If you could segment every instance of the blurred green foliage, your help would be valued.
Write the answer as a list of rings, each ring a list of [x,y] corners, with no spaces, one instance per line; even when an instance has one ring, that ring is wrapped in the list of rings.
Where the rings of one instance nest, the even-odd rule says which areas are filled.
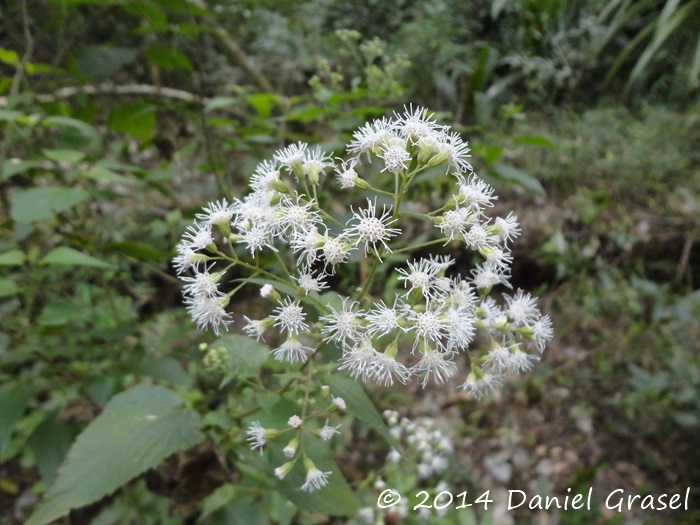
[[[590,466],[592,476],[617,459],[640,465],[650,483],[662,471],[658,492],[700,484],[697,436],[700,419],[699,297],[700,137],[697,97],[700,72],[699,2],[693,0],[461,1],[342,2],[337,0],[212,2],[172,0],[103,1],[99,0],[25,0],[3,4],[0,48],[0,523],[23,523],[55,481],[70,448],[89,423],[108,417],[123,398],[143,387],[172,399],[180,414],[212,438],[186,453],[193,439],[155,451],[152,459],[72,507],[91,503],[137,475],[113,496],[71,514],[71,523],[159,523],[201,520],[206,523],[311,523],[316,517],[289,507],[285,498],[272,490],[262,506],[270,517],[251,511],[255,492],[269,482],[255,478],[259,458],[235,456],[245,438],[239,427],[250,404],[245,367],[236,367],[235,344],[197,333],[179,303],[178,283],[168,263],[177,239],[200,205],[223,194],[239,194],[256,162],[278,146],[298,140],[314,141],[333,151],[359,123],[409,102],[427,105],[470,134],[476,170],[525,205],[514,206],[529,235],[519,242],[514,278],[524,287],[543,281],[559,338],[550,369],[536,372],[526,403],[544,405],[552,388],[571,392],[565,403],[588,413],[612,444],[607,457]],[[203,341],[227,348],[228,376],[209,368],[197,346]],[[352,431],[368,438],[362,452],[378,458],[385,445],[370,443],[377,431],[360,421]],[[483,409],[468,408],[464,435],[478,435]],[[360,388],[353,415],[378,423]],[[429,177],[419,185],[426,199],[441,191],[440,177]],[[278,415],[290,408],[271,398],[266,409]],[[695,524],[697,510],[666,522]],[[363,478],[350,465],[345,472],[352,483]],[[489,406],[508,419],[508,405]],[[332,461],[329,450],[322,450],[321,461]],[[161,463],[172,450],[183,451]]]

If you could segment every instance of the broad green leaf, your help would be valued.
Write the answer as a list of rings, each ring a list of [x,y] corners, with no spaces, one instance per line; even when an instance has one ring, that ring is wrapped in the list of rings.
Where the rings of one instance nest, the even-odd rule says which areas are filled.
[[[85,154],[79,151],[74,150],[58,149],[45,149],[42,150],[45,157],[56,162],[64,162],[72,164],[78,163],[85,158]]]
[[[86,138],[98,142],[101,140],[101,136],[94,127],[81,120],[63,116],[50,116],[43,120],[43,124],[47,126],[67,127],[76,130]]]
[[[145,54],[149,62],[162,68],[167,70],[176,69],[181,69],[192,72],[194,68],[188,57],[176,49],[169,47],[154,47],[147,50]]]
[[[115,267],[110,264],[91,256],[69,247],[58,247],[51,250],[45,257],[40,260],[41,264],[56,265],[83,266],[89,266],[110,269]]]
[[[14,122],[23,116],[23,113],[19,111],[13,110],[4,109],[0,109],[0,121],[9,122]]]
[[[175,452],[196,445],[203,437],[199,430],[202,422],[197,414],[183,410],[181,399],[176,393],[163,387],[145,384],[136,386],[112,398],[100,416],[91,423],[74,443],[65,461],[59,469],[56,482],[52,485],[26,525],[44,525],[69,513],[71,509],[79,508],[94,502],[111,493],[145,471],[156,466],[163,460]]]
[[[249,337],[238,334],[229,334],[221,337],[210,345],[211,348],[225,347],[228,358],[228,365],[231,371],[230,377],[251,377],[257,375],[270,354],[270,349],[266,346]]]
[[[31,390],[29,386],[21,382],[13,382],[0,387],[0,463],[6,461],[5,455],[7,452],[11,435],[16,423],[22,416],[31,398]]]
[[[229,504],[236,497],[236,487],[232,484],[225,484],[217,488],[217,489],[204,499],[202,511],[201,515],[199,516],[199,520],[203,520],[211,514]]]
[[[280,105],[280,97],[276,95],[265,93],[260,94],[247,95],[246,99],[249,103],[262,118],[269,118],[273,105]]]
[[[64,460],[77,433],[72,427],[64,423],[59,422],[55,414],[52,414],[36,427],[29,440],[28,444],[34,454],[40,474],[44,482],[49,485],[54,482],[59,467]]]
[[[96,165],[84,172],[84,175],[89,178],[94,180],[106,182],[114,182],[122,184],[133,184],[139,181],[132,178],[126,177],[115,172],[105,167]]]
[[[497,163],[492,168],[495,175],[499,179],[518,184],[532,191],[541,195],[545,195],[546,193],[540,182],[535,178],[529,175],[523,171],[513,166]]]
[[[8,65],[18,65],[20,60],[19,61],[19,56],[16,51],[4,48],[0,48],[0,61]]]
[[[156,123],[156,110],[155,106],[142,102],[118,105],[112,112],[109,118],[109,126],[112,130],[127,134],[143,140],[149,139]]]
[[[327,382],[334,396],[343,398],[346,403],[348,413],[361,419],[372,425],[387,441],[392,447],[400,451],[400,447],[390,433],[388,428],[374,405],[365,392],[362,386],[359,382],[337,373],[328,376]]]
[[[4,297],[14,295],[20,293],[22,289],[11,279],[0,279],[0,297]]]
[[[25,160],[14,158],[6,160],[3,165],[0,180],[4,180],[18,174],[24,173],[30,170],[41,166],[41,162],[33,160]]]
[[[148,244],[137,241],[123,241],[125,242],[113,243],[109,243],[103,246],[102,249],[107,250],[114,250],[133,258],[143,261],[164,261],[168,260],[174,255],[173,252],[165,251],[156,248]]]
[[[12,200],[10,215],[15,221],[29,223],[41,220],[52,219],[56,213],[63,212],[88,199],[90,195],[87,191],[79,188],[49,187],[31,188],[17,193]]]
[[[16,250],[11,250],[4,253],[0,254],[0,266],[21,266],[24,262],[26,255],[20,250],[14,249]]]

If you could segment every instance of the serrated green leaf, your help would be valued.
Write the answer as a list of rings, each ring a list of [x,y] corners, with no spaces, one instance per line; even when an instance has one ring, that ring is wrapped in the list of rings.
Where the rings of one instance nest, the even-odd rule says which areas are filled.
[[[156,466],[163,460],[175,452],[196,445],[203,437],[199,430],[202,422],[197,414],[183,410],[180,397],[174,392],[163,387],[151,385],[138,385],[112,398],[100,416],[91,423],[77,439],[59,470],[57,478],[26,525],[44,525],[69,513],[71,509],[83,507],[111,493],[143,472]]]
[[[249,337],[238,334],[229,334],[221,337],[211,344],[211,348],[225,347],[227,354],[230,377],[239,377],[243,378],[257,375],[270,354],[270,349],[266,346]]]
[[[62,149],[44,149],[42,151],[45,157],[56,162],[64,162],[72,164],[76,164],[85,158],[85,154],[79,151],[74,150]]]
[[[41,264],[54,265],[85,266],[97,267],[109,269],[115,268],[110,264],[91,256],[69,247],[58,247],[51,250],[40,262]]]
[[[29,223],[53,218],[54,214],[68,209],[89,198],[89,193],[83,189],[77,188],[49,187],[41,187],[39,188],[31,188],[17,193],[12,200],[10,215],[15,221]]]
[[[332,374],[327,379],[328,386],[334,396],[343,398],[346,403],[348,413],[365,421],[375,427],[394,449],[401,450],[399,445],[391,435],[388,428],[381,417],[374,405],[365,392],[361,384],[353,379],[337,374]]]
[[[26,255],[20,250],[14,249],[16,250],[11,250],[4,253],[0,254],[0,266],[19,266],[23,265]]]
[[[14,295],[20,293],[22,289],[11,279],[0,279],[0,297],[4,297]]]
[[[545,195],[546,193],[540,182],[536,179],[523,171],[513,166],[498,163],[492,167],[495,177],[503,180],[515,183],[541,195]]]

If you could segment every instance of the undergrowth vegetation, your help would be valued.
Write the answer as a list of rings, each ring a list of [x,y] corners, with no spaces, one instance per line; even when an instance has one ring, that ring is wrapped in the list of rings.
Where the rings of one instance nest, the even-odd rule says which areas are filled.
[[[57,522],[101,525],[141,523],[349,523],[524,524],[553,519],[561,523],[695,523],[699,520],[700,344],[700,208],[699,3],[693,0],[469,1],[341,2],[333,0],[294,2],[22,0],[0,7],[0,497],[0,524]],[[337,162],[355,129],[412,103],[428,107],[471,146],[470,164],[498,196],[488,216],[518,216],[523,235],[507,245],[512,251],[511,285],[540,298],[539,309],[551,317],[554,336],[531,373],[508,378],[499,390],[480,399],[457,388],[468,376],[470,363],[461,362],[448,384],[364,386],[337,371],[289,397],[290,385],[305,373],[274,360],[275,335],[260,343],[241,336],[247,320],[264,318],[272,307],[250,282],[227,305],[232,327],[220,337],[197,329],[182,302],[175,246],[206,202],[245,199],[251,173],[276,151],[300,142],[318,144],[326,162]],[[442,169],[416,175],[402,209],[421,218],[450,199],[455,178]],[[688,511],[614,510],[605,507],[605,496],[617,488],[640,496],[683,493],[692,486]],[[549,495],[583,494],[594,488],[591,510],[506,509],[509,489]],[[351,291],[372,272],[369,258],[388,254],[363,243],[351,269],[328,276],[332,287]],[[342,227],[365,200],[349,202],[331,176],[318,193]],[[447,276],[468,275],[481,256],[444,242],[419,248],[415,256],[428,258],[434,245],[455,260]],[[415,510],[422,489],[432,502],[445,490],[475,504],[458,510],[459,497],[445,512]],[[387,303],[407,291],[395,272],[379,270],[375,292]],[[406,236],[420,245],[437,238],[435,227],[406,219]],[[389,487],[406,499],[395,508],[380,509],[377,498]],[[305,414],[299,442],[264,430],[295,428],[303,404]],[[310,452],[295,468],[278,477],[290,449]],[[342,308],[327,295],[308,322],[318,323],[324,307]],[[422,352],[396,337],[408,362]],[[264,271],[278,264],[272,251],[257,260]],[[247,276],[232,267],[226,277],[238,284]],[[318,365],[331,370],[342,348]],[[400,252],[386,266],[410,263]],[[474,501],[488,491],[489,506]]]

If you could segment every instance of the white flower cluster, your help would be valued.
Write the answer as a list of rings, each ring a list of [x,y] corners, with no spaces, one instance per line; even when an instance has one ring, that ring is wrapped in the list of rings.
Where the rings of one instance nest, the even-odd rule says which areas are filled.
[[[327,418],[323,427],[319,429],[308,430],[304,424],[309,422],[295,414],[288,419],[287,427],[283,429],[265,428],[257,421],[253,421],[246,431],[246,439],[253,451],[258,450],[262,453],[269,440],[290,433],[294,434],[281,451],[289,461],[274,469],[275,476],[280,480],[285,478],[294,467],[298,460],[302,460],[306,474],[305,482],[299,487],[303,491],[311,492],[321,488],[328,484],[328,477],[332,474],[331,470],[324,472],[317,468],[313,462],[304,451],[298,451],[302,431],[308,431],[324,441],[329,441],[334,436],[340,433],[339,429],[340,425],[330,426]],[[330,404],[321,414],[330,414],[339,410],[343,412],[346,408],[346,404],[343,398],[332,396]]]
[[[415,459],[418,479],[423,480],[443,473],[449,465],[449,457],[454,450],[451,440],[445,433],[437,427],[434,420],[428,417],[411,420],[405,417],[400,418],[397,411],[387,410],[382,413],[390,429],[390,433],[395,440],[405,446],[404,454]],[[394,448],[387,457],[388,461],[397,464],[401,461],[401,455]]]
[[[183,235],[174,264],[185,283],[185,304],[199,328],[211,327],[217,334],[232,321],[226,308],[234,291],[222,292],[224,274],[234,266],[269,281],[259,292],[276,305],[265,319],[249,320],[244,332],[259,339],[271,328],[283,334],[284,342],[273,350],[275,358],[293,363],[304,362],[325,342],[334,342],[343,348],[341,367],[353,377],[385,385],[417,379],[424,386],[431,380],[442,383],[457,371],[456,357],[467,353],[470,370],[461,387],[479,397],[500,383],[504,375],[528,371],[543,350],[552,333],[551,320],[539,312],[534,298],[520,290],[500,304],[488,295],[496,285],[507,285],[512,258],[508,244],[521,233],[514,214],[493,219],[486,215],[494,200],[493,189],[473,173],[467,144],[447,126],[439,125],[425,109],[419,108],[368,123],[356,132],[347,149],[352,158],[336,161],[317,148],[301,143],[288,146],[258,166],[250,182],[251,191],[245,198],[211,203]],[[453,252],[460,244],[479,255],[481,262],[465,277],[452,271],[456,261],[448,255],[432,255],[413,260],[404,267],[390,268],[404,289],[387,303],[372,296],[384,292],[371,284],[378,267],[387,263],[386,256],[397,251],[405,253],[442,244]],[[400,208],[416,175],[443,164],[454,183],[454,190],[441,207],[425,215]],[[368,258],[370,269],[365,281],[333,307],[319,293],[329,288],[328,281],[343,264],[356,264],[358,256]],[[368,192],[359,207],[350,206],[350,219],[343,223],[319,203],[318,195],[329,195],[323,185],[328,174],[334,172],[340,188]],[[423,218],[438,237],[435,241],[414,245],[401,237],[404,217]],[[470,346],[478,329],[483,330],[489,341],[488,354],[476,355]],[[308,307],[323,310],[319,322],[309,322]],[[414,356],[409,366],[397,357],[407,347]],[[262,255],[275,258],[275,268],[259,266]]]

